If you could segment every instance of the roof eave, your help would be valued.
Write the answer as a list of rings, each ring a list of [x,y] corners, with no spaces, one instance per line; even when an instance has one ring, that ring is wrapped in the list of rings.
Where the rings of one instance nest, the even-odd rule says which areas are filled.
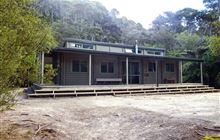
[[[64,38],[64,41],[67,42],[73,42],[86,43],[98,45],[104,45],[108,46],[109,44],[109,46],[122,47],[131,48],[135,47],[135,45],[131,45],[118,43],[114,43],[102,42],[94,41],[86,40],[71,38]],[[151,48],[147,47],[139,46],[139,48],[144,49],[154,50],[159,51],[164,51],[167,49],[163,48]]]
[[[123,56],[138,57],[152,58],[159,59],[165,59],[185,61],[191,61],[202,62],[205,60],[194,58],[187,58],[179,57],[163,56],[158,56],[148,55],[144,55],[129,53],[122,53],[106,52],[101,51],[89,50],[74,49],[70,48],[56,48],[51,52],[66,52],[70,53],[79,52],[84,53],[99,54],[117,55],[121,56],[122,54]]]

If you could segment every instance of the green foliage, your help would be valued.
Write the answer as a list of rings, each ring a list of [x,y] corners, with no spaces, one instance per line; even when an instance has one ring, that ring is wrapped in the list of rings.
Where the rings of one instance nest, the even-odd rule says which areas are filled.
[[[162,48],[164,47],[159,44],[145,44],[144,46],[148,48]]]
[[[220,137],[216,136],[205,136],[205,138],[204,136],[202,140],[220,140]]]
[[[168,51],[171,51],[177,49],[179,45],[175,37],[175,33],[171,32],[165,28],[161,27],[160,29],[153,29],[150,31],[150,35],[149,35],[150,37],[149,42],[153,45],[155,45],[160,46],[164,48]]]
[[[219,21],[215,21],[212,23],[213,27],[213,31],[214,29],[213,33],[214,35],[209,38],[209,42],[208,47],[209,47],[211,51],[214,56],[220,56],[220,23]]]
[[[8,109],[14,105],[15,103],[15,95],[14,95],[11,93],[7,91],[3,92],[0,94],[0,112]]]
[[[121,43],[134,44],[137,39],[139,40],[139,43],[143,44],[147,41],[144,41],[147,35],[146,34],[147,30],[143,28],[141,24],[127,19],[126,17],[119,18],[119,12],[115,9],[109,12],[103,5],[98,2],[92,1],[86,0],[88,1],[76,0],[71,1],[63,0],[64,1],[56,0],[39,0],[39,2],[34,5],[41,14],[43,18],[52,23],[55,32],[56,38],[60,44],[63,43],[63,39],[66,37],[70,37],[75,38],[93,40],[107,42],[113,42]]]
[[[216,81],[217,86],[220,87],[220,73],[219,71],[215,79]]]
[[[220,55],[220,37],[216,36],[211,36],[213,37],[210,37],[209,47],[213,55],[217,56]]]
[[[191,57],[204,59],[203,67],[204,69],[204,80],[205,84],[209,84],[211,86],[220,87],[219,82],[219,77],[220,67],[219,69],[220,61],[220,27],[220,23],[218,20],[219,16],[218,7],[218,0],[203,0],[206,9],[202,10],[197,10],[190,8],[186,8],[178,11],[174,13],[172,12],[164,12],[164,14],[157,17],[153,22],[152,28],[148,30],[149,34],[146,39],[151,46],[160,46],[166,48],[168,55],[173,56]],[[185,82],[200,82],[200,77],[199,64],[193,63],[185,63],[183,67],[183,77]]]
[[[165,11],[163,15],[159,15],[153,22],[153,29],[159,30],[163,29],[161,30],[165,29],[170,32],[177,33],[182,32],[183,26],[181,25],[181,21],[177,14],[169,11],[166,12]]]
[[[0,105],[6,105],[11,101],[12,97],[9,91],[11,87],[18,86],[27,86],[31,82],[32,82],[36,79],[37,67],[36,56],[40,51],[44,51],[48,52],[52,47],[56,45],[51,29],[47,23],[38,18],[36,14],[34,9],[32,9],[31,5],[33,1],[31,0],[1,0],[0,3],[0,65],[0,95],[1,101]]]
[[[217,12],[218,8],[218,0],[203,0],[204,5],[205,5],[208,10],[216,10]]]
[[[184,50],[178,49],[174,50],[172,50],[167,53],[167,55],[176,57],[180,57],[185,54],[183,51]]]
[[[38,74],[37,73],[39,72],[39,68],[40,66],[37,60],[37,57],[36,52],[31,52],[33,53],[29,53],[26,57],[21,60],[21,63],[17,70],[17,75],[11,78],[15,79],[14,80],[15,85],[22,86],[22,87],[26,87],[32,85],[32,83],[37,82],[38,78]]]
[[[55,68],[54,70],[52,64],[46,64],[45,66],[44,81],[45,84],[54,84],[54,79],[57,74],[57,70]]]
[[[199,63],[191,62],[187,62],[183,64],[183,82],[190,83],[200,83],[200,68]]]
[[[181,44],[181,48],[183,48],[189,50],[197,50],[195,49],[199,46],[198,45],[200,38],[197,34],[191,34],[187,32],[184,32],[177,34],[176,38],[179,43]]]

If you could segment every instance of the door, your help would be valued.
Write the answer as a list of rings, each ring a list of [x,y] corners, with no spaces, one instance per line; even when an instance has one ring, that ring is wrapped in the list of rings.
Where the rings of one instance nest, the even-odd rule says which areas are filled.
[[[139,84],[140,82],[140,66],[139,62],[129,62],[128,65],[128,78],[129,84]],[[122,70],[123,78],[123,82],[126,83],[126,63],[124,62],[122,62]]]

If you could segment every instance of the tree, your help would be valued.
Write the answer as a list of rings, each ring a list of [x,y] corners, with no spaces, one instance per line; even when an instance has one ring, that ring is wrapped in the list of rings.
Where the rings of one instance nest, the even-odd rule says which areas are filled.
[[[175,50],[179,48],[180,44],[178,42],[175,37],[175,33],[168,31],[170,30],[165,28],[165,27],[161,27],[157,29],[154,28],[150,30],[149,29],[149,34],[150,34],[148,39],[148,43],[151,44],[164,48],[165,48],[168,53]]]
[[[117,9],[113,9],[109,12],[103,5],[98,2],[92,1],[86,0],[88,1],[77,0],[69,1],[61,0],[63,1],[57,0],[39,0],[39,2],[34,5],[39,11],[44,19],[45,18],[48,22],[53,21],[52,26],[53,24],[53,29],[56,33],[56,38],[61,45],[63,38],[68,37],[100,41],[109,42],[113,42],[130,44],[134,44],[136,39],[140,40],[139,42],[143,45],[146,39],[146,29],[143,28],[141,24],[135,22],[124,17],[120,18],[119,13]],[[50,13],[54,13],[53,17]]]
[[[218,4],[219,0],[203,0],[203,2],[205,6],[208,11],[216,11],[214,12],[218,11],[219,2]]]
[[[220,56],[220,37],[218,36],[214,36],[210,37],[209,47],[211,51],[214,56]]]
[[[37,17],[37,15],[31,7],[31,0],[0,0],[0,43],[1,41],[0,48],[0,93],[0,106],[7,105],[11,98],[10,98],[8,90],[16,85],[16,84],[27,85],[30,80],[35,80],[35,78],[30,78],[30,74],[35,76],[37,73],[37,62],[36,58],[37,54],[41,51],[48,51],[56,45],[51,29],[48,25]]]
[[[165,11],[163,15],[159,15],[152,23],[153,23],[153,29],[159,30],[162,29],[160,28],[165,29],[170,32],[177,33],[182,32],[183,30],[182,22],[180,17],[178,17],[178,14],[171,12],[167,11],[166,13]]]
[[[219,53],[220,55],[220,22],[218,18],[220,17],[220,1],[216,0],[211,1],[209,0],[204,0],[204,3],[207,8],[209,12],[213,14],[214,12],[215,17],[216,18],[211,21],[210,20],[212,27],[212,35],[209,40],[209,47],[211,51],[214,56],[220,56]]]

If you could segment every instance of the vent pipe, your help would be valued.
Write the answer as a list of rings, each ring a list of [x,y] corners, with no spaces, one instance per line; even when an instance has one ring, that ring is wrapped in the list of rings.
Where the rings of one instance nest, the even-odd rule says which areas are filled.
[[[136,39],[135,43],[136,41],[135,46],[135,54],[138,54],[138,41]]]

